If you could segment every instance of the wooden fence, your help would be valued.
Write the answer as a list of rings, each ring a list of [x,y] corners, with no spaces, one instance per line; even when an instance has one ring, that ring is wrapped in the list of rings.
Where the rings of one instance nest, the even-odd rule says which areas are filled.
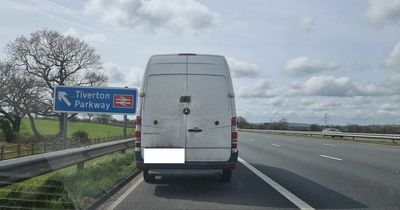
[[[96,144],[109,141],[119,140],[123,139],[123,136],[112,136],[110,137],[93,139],[83,142],[68,142],[66,148],[64,148],[64,145],[62,141],[46,142],[33,144],[18,144],[7,146],[0,146],[0,161],[3,160],[22,157],[49,152],[62,150],[68,148],[72,148],[77,147],[89,145]],[[132,138],[133,136],[131,135],[127,138]]]

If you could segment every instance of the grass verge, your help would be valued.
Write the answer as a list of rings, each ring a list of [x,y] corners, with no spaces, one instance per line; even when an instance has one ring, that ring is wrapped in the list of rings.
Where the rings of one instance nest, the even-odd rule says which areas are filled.
[[[116,153],[85,162],[85,168],[79,171],[73,166],[54,172],[27,180],[23,182],[0,188],[0,209],[7,206],[30,208],[67,209],[84,209],[93,201],[95,197],[104,192],[116,184],[117,182],[135,171],[136,167],[133,161],[133,150],[131,149],[124,154]]]

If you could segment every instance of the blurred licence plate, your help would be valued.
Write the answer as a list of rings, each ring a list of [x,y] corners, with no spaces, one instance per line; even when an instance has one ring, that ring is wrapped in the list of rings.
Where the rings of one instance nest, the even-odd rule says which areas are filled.
[[[144,163],[185,163],[185,149],[183,148],[144,148]]]

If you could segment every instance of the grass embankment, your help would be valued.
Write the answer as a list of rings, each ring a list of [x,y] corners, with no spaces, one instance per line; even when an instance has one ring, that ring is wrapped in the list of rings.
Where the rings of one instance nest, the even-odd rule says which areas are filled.
[[[80,121],[76,122],[68,122],[68,136],[71,140],[73,132],[80,131],[84,131],[88,133],[89,140],[104,139],[110,140],[109,138],[115,140],[123,137],[123,127],[119,126],[104,124],[93,122],[87,122]],[[21,127],[19,137],[20,141],[16,141],[11,143],[7,143],[2,135],[1,128],[0,131],[0,147],[5,145],[5,150],[6,154],[3,155],[4,159],[16,158],[18,149],[17,150],[18,143],[22,143],[20,155],[23,156],[30,155],[32,150],[31,141],[24,141],[24,139],[32,140],[32,132],[29,121],[28,119],[23,119],[21,123]],[[48,143],[47,150],[54,150],[54,137],[58,131],[58,120],[47,120],[39,119],[35,120],[38,131],[48,140],[43,140],[41,143],[45,142]],[[41,153],[44,151],[43,144],[37,144],[34,150],[35,154]],[[134,130],[132,126],[127,128],[128,136],[132,136]],[[94,143],[99,143],[96,141],[91,141]]]
[[[80,209],[85,208],[96,196],[109,189],[120,180],[136,170],[135,164],[133,162],[133,150],[131,149],[124,154],[116,153],[85,162],[85,168],[79,171],[73,166],[54,172],[27,180],[20,183],[14,184],[6,187],[0,188],[0,209],[7,207],[5,206],[14,207],[39,208],[60,209],[72,209],[76,208]]]
[[[116,136],[123,136],[123,127],[104,124],[97,123],[93,122],[68,122],[67,136],[70,138],[74,132],[79,131],[86,131],[89,135],[89,139],[93,139],[109,137]],[[59,125],[57,120],[46,120],[38,119],[34,121],[38,130],[41,135],[56,135],[59,129]],[[20,130],[21,135],[33,136],[29,121],[28,119],[23,119],[21,123],[21,132]],[[133,134],[133,129],[128,127],[128,135]]]

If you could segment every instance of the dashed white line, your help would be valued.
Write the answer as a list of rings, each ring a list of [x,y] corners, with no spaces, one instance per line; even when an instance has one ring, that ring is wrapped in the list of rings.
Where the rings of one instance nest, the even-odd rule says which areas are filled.
[[[324,143],[324,145],[329,146],[335,146],[337,145]]]
[[[272,144],[272,146],[279,147],[281,146],[277,144]]]
[[[111,210],[112,210],[120,204],[132,191],[136,189],[137,186],[143,182],[143,177],[141,173],[137,175],[139,176],[139,178],[127,191],[114,202],[106,209]]]
[[[330,156],[324,155],[319,155],[322,157],[332,159],[341,161],[342,159]]]
[[[269,185],[276,190],[290,201],[299,208],[303,210],[314,210],[314,208],[309,205],[292,193],[277,183],[273,180],[257,169],[251,165],[241,158],[240,157],[237,159],[251,171],[254,173]]]

